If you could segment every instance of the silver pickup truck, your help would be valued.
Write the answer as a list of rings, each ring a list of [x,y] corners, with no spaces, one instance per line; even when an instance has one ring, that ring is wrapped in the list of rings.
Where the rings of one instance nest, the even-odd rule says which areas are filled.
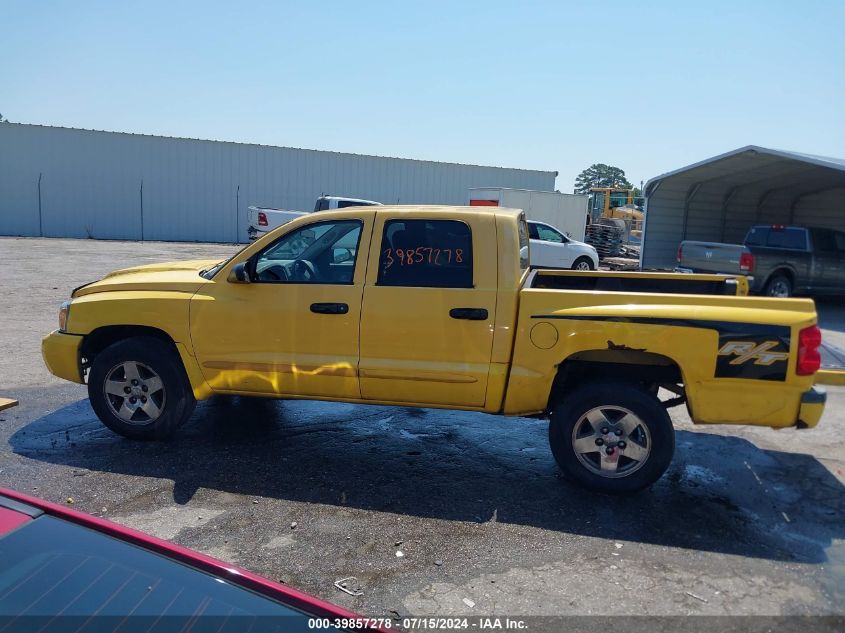
[[[743,245],[686,240],[681,243],[678,250],[678,272],[742,274],[748,275],[751,292],[776,297],[788,297],[794,294],[820,295],[845,293],[845,233],[830,229],[777,225],[757,225],[750,228]]]

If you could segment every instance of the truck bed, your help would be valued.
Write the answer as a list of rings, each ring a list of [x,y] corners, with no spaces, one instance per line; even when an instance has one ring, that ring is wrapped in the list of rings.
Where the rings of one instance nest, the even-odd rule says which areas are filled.
[[[697,272],[710,273],[719,273],[740,274],[740,256],[746,249],[744,245],[686,240],[682,243],[679,267]]]
[[[822,384],[845,386],[845,350],[828,343],[823,342],[820,349],[821,359],[821,368],[816,376],[816,384]]]
[[[735,275],[658,273],[551,270],[537,270],[529,280],[526,287],[541,289],[617,292],[744,296],[748,294],[748,283],[744,276]]]

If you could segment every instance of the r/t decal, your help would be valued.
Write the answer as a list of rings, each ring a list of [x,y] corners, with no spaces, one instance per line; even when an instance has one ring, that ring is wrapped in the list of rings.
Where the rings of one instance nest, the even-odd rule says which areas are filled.
[[[734,365],[740,365],[754,359],[754,365],[769,366],[776,362],[788,359],[788,352],[780,352],[768,351],[779,345],[779,341],[768,341],[758,344],[753,342],[741,341],[733,341],[727,343],[719,350],[718,355],[723,356],[737,356],[728,363]]]

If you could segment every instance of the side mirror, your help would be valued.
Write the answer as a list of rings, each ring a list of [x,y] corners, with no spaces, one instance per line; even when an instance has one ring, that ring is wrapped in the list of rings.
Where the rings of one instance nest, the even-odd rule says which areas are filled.
[[[250,283],[249,273],[247,269],[247,262],[240,262],[232,268],[228,277],[228,281],[232,283]]]
[[[336,264],[340,264],[351,260],[352,256],[350,250],[347,248],[335,248],[333,252],[333,262]]]

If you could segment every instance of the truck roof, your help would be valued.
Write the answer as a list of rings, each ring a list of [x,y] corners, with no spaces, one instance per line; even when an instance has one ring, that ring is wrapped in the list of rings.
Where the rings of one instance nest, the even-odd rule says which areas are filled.
[[[414,212],[420,210],[428,212],[441,213],[447,215],[456,212],[454,211],[471,212],[481,214],[493,214],[499,216],[504,216],[517,218],[523,213],[523,209],[517,209],[502,207],[480,206],[452,205],[386,205],[377,210],[380,213],[386,211],[397,211]]]

